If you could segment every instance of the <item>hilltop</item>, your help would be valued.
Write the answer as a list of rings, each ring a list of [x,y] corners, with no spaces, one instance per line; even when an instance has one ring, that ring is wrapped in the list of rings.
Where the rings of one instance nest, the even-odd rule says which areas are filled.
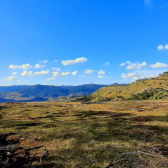
[[[167,99],[168,97],[168,72],[164,72],[164,73],[159,75],[158,77],[147,79],[140,79],[134,82],[129,85],[122,85],[105,87],[101,88],[92,94],[90,97],[92,101],[101,101],[120,100],[130,99],[135,100],[148,100],[163,99]]]

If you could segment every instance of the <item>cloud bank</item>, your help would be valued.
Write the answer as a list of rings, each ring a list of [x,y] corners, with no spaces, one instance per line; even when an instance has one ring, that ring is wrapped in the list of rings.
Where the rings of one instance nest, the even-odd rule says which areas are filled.
[[[95,71],[90,69],[86,69],[88,70],[85,70],[85,74],[95,73]]]
[[[141,68],[147,66],[147,63],[145,62],[141,63],[142,64],[138,63],[129,63],[129,67],[128,65],[126,69],[130,69],[128,70],[133,69],[143,69]]]
[[[36,64],[35,67],[36,68],[41,68],[46,66],[44,65]]]
[[[19,77],[14,76],[10,76],[4,79],[2,80],[9,80],[18,79]]]
[[[9,68],[11,69],[15,69],[19,68],[24,70],[29,69],[34,67],[29,64],[22,64],[21,66],[15,65],[10,65]]]
[[[21,76],[35,76],[48,75],[50,74],[49,70],[45,71],[35,72],[34,73],[31,71],[27,72],[29,71],[25,71],[21,73]]]

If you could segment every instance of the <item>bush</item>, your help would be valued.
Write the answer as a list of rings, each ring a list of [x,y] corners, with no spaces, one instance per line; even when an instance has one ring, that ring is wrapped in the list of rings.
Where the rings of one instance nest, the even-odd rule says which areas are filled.
[[[151,89],[147,91],[141,92],[143,93],[133,94],[130,96],[132,97],[126,100],[152,100],[161,99],[167,96],[168,94],[168,90],[164,90],[163,88],[153,88],[155,89]]]
[[[82,102],[91,101],[92,100],[92,96],[90,94],[89,96],[85,96],[80,98],[76,98],[75,102],[81,101]]]

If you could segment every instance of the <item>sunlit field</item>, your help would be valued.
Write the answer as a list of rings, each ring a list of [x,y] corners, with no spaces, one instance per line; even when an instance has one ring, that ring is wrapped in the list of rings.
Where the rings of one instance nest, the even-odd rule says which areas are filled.
[[[101,104],[81,104],[80,102],[70,103],[43,102],[33,103],[8,103],[0,104],[0,133],[16,132],[20,135],[25,133],[25,137],[20,140],[22,146],[26,147],[35,146],[43,144],[49,150],[50,156],[42,162],[54,161],[57,165],[57,167],[93,167],[97,168],[106,167],[113,162],[116,157],[127,150],[133,150],[139,147],[157,147],[166,161],[168,153],[168,101],[160,101],[118,101]],[[152,166],[163,167],[156,163]],[[39,152],[43,152],[41,148]]]

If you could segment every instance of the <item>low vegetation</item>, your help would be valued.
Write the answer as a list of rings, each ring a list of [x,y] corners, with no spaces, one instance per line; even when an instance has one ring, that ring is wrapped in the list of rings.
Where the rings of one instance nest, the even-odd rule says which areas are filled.
[[[59,168],[76,167],[89,167],[97,168],[114,167],[137,167],[156,168],[168,167],[168,158],[168,118],[167,114],[168,108],[168,102],[163,100],[152,100],[148,101],[144,100],[131,100],[125,101],[108,102],[99,104],[99,103],[86,104],[78,102],[64,103],[45,102],[33,103],[1,103],[0,110],[0,133],[3,134],[14,132],[20,135],[25,134],[25,138],[21,138],[20,143],[22,147],[27,148],[43,145],[48,149],[49,154],[48,158],[42,160],[42,164],[53,163]],[[39,156],[44,153],[44,149],[39,149]],[[37,164],[35,161],[33,164]]]
[[[129,85],[123,85],[104,87],[95,92],[91,95],[91,101],[95,101],[97,102],[104,101],[123,100],[150,100],[163,99],[167,99],[168,97],[168,76],[166,76],[160,75],[160,76],[155,78],[138,80]]]
[[[135,100],[153,100],[160,99],[164,99],[168,97],[168,90],[166,90],[163,88],[152,88],[148,90],[143,91],[145,92],[134,94],[132,94],[130,99]]]

